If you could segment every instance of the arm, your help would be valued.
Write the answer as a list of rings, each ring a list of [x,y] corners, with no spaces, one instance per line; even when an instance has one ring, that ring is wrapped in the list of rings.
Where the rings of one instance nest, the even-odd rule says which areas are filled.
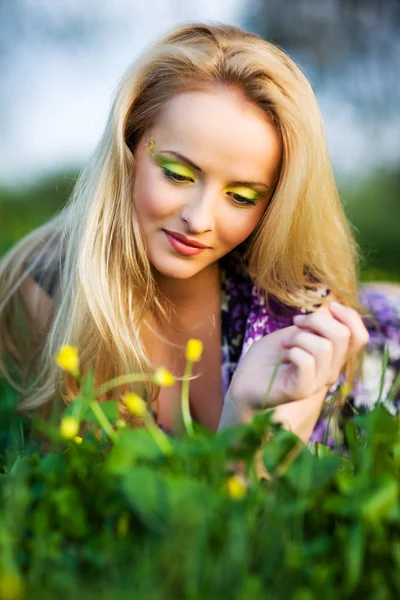
[[[283,427],[290,430],[294,433],[306,444],[308,443],[320,414],[322,407],[330,386],[325,386],[321,391],[307,398],[280,405],[276,407],[273,420],[282,423]],[[331,314],[327,303],[333,300],[340,301],[332,291],[327,298],[322,303],[316,312],[323,310],[327,311]]]
[[[307,398],[290,402],[276,406],[273,421],[282,423],[283,427],[290,430],[302,440],[306,444],[308,443],[320,413],[325,398],[329,390],[329,386],[325,386],[321,391]],[[228,390],[224,403],[221,418],[218,427],[218,431],[239,422],[249,422],[255,412],[249,410],[246,415],[240,414],[230,399]]]
[[[308,443],[317,421],[324,401],[329,390],[329,386],[325,386],[323,390],[305,399],[295,401],[277,406],[275,410],[273,420],[282,423],[283,427],[290,430],[295,434],[306,444]]]

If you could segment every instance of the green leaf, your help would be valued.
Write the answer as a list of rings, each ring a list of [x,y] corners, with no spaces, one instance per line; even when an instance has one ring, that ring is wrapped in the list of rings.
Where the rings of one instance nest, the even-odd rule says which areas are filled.
[[[299,456],[293,464],[289,467],[285,473],[286,479],[290,482],[293,489],[303,493],[312,493],[320,490],[334,480],[338,472],[342,465],[342,461],[341,457],[335,455],[327,456],[323,459],[318,459],[304,450]]]
[[[398,511],[393,511],[393,509],[398,508],[399,492],[399,485],[396,479],[392,478],[385,478],[387,479],[378,480],[379,484],[375,490],[363,501],[360,511],[362,516],[368,521],[375,523],[383,519],[388,518],[390,519],[393,515],[396,518]]]
[[[139,427],[138,429],[127,429],[119,432],[119,439],[112,449],[106,463],[106,467],[109,472],[118,473],[123,473],[139,461],[157,462],[164,457],[164,454],[148,431]]]
[[[89,408],[89,399],[83,396],[77,396],[69,405],[63,412],[63,416],[73,416],[79,420],[79,421],[87,419],[87,412]]]
[[[263,449],[262,456],[263,461],[268,473],[272,474],[278,466],[284,459],[287,455],[294,447],[298,443],[299,439],[295,434],[290,431],[285,429],[280,429],[265,445]]]
[[[94,371],[93,367],[89,367],[84,377],[81,388],[84,396],[91,398],[93,397],[94,391]]]
[[[343,495],[347,496],[352,495],[354,491],[359,485],[359,480],[355,477],[353,472],[349,469],[345,469],[337,474],[336,479],[336,483],[339,490]]]
[[[64,458],[62,454],[58,453],[52,453],[45,456],[40,462],[36,469],[36,472],[42,475],[48,476],[52,479],[62,478],[66,472],[67,466]]]
[[[351,593],[356,587],[362,575],[362,571],[365,548],[365,534],[361,523],[357,522],[350,528],[347,542],[344,546],[344,557],[346,565],[346,569],[344,569],[344,575],[346,582],[346,589],[347,593]]]
[[[139,466],[133,470],[124,474],[121,478],[120,482],[121,490],[127,500],[130,507],[142,524],[154,532],[161,533],[165,528],[169,513],[169,502],[167,486],[158,473],[153,469],[143,466]]]
[[[30,457],[26,456],[17,456],[13,465],[10,469],[7,475],[26,474],[29,469],[30,461]]]
[[[313,451],[316,457],[321,459],[322,458],[323,458],[334,455],[332,449],[328,446],[324,444],[320,443],[317,443],[313,444]]]
[[[99,405],[104,414],[108,420],[113,421],[119,418],[118,402],[114,400],[108,400],[110,401],[100,402]],[[84,420],[89,421],[96,421],[97,423],[97,418],[93,412],[91,408],[89,408],[85,416]]]

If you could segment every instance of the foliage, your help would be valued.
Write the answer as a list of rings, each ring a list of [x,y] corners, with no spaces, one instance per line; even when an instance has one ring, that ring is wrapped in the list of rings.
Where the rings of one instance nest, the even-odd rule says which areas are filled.
[[[77,177],[76,173],[61,173],[41,180],[24,188],[9,189],[0,187],[0,221],[2,225],[0,232],[0,256],[19,240],[36,228],[43,224],[57,213],[67,201],[72,190]]]
[[[62,598],[67,600],[78,594],[85,599],[123,599],[130,590],[139,599],[157,598],[220,599],[315,599],[398,598],[400,593],[400,495],[399,484],[400,450],[400,421],[379,404],[372,412],[354,417],[345,424],[346,450],[341,452],[322,445],[305,446],[294,434],[272,420],[273,411],[258,412],[251,422],[213,433],[193,422],[187,424],[186,433],[171,438],[153,424],[148,412],[144,427],[131,428],[120,420],[116,401],[98,402],[102,389],[95,389],[91,370],[84,375],[77,374],[81,393],[61,416],[61,427],[53,418],[46,423],[37,418],[31,422],[33,437],[15,436],[3,452],[0,471],[0,598],[4,600]],[[10,431],[27,431],[27,422],[4,403],[0,423]],[[85,431],[80,438],[66,435],[62,425],[64,419],[74,419]],[[107,383],[109,391],[119,385],[120,378]],[[143,405],[126,402],[136,409],[143,415]]]
[[[362,182],[349,182],[343,187],[342,196],[346,213],[354,228],[354,233],[364,255],[364,262],[361,275],[363,280],[377,279],[395,280],[400,281],[400,268],[399,264],[400,248],[400,238],[398,228],[400,220],[400,205],[398,200],[400,185],[400,170],[381,170]]]

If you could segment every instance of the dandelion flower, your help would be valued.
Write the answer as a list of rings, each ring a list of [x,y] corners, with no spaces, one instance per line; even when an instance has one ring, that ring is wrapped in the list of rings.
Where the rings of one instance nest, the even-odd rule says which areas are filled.
[[[73,346],[67,345],[63,345],[56,356],[55,360],[58,365],[63,369],[71,373],[75,377],[79,376],[79,363],[78,348]]]
[[[66,439],[71,439],[76,438],[79,430],[79,424],[78,420],[74,417],[70,416],[67,416],[62,419],[60,427],[60,432],[62,436]]]
[[[236,500],[241,499],[245,496],[247,492],[247,488],[245,480],[242,476],[238,475],[233,475],[226,481],[226,490],[228,494],[231,498]]]
[[[153,376],[153,382],[157,384],[162,387],[168,387],[172,386],[175,382],[175,378],[171,372],[164,367],[159,367],[156,371]]]
[[[136,416],[142,417],[146,414],[147,410],[146,404],[142,398],[138,394],[132,393],[128,393],[123,396],[123,400],[130,413]]]
[[[186,360],[193,362],[198,362],[201,357],[203,349],[203,345],[202,341],[197,339],[192,338],[188,340],[186,348]]]

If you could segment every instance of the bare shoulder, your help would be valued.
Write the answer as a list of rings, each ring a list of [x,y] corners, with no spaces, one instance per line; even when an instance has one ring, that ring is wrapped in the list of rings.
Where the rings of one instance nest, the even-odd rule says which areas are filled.
[[[45,290],[34,281],[31,277],[27,277],[21,285],[20,290],[21,297],[24,307],[28,314],[29,318],[36,329],[40,331],[47,327],[53,315],[54,309],[54,301]]]

